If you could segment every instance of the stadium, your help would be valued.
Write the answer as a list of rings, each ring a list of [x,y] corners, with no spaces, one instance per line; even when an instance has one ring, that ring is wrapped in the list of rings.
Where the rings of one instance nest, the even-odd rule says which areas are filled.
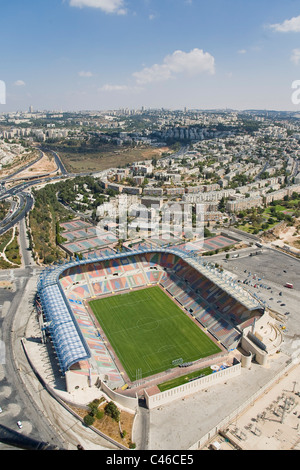
[[[222,380],[224,374],[236,376],[242,366],[255,358],[258,363],[265,365],[269,354],[274,353],[279,346],[281,339],[269,314],[258,300],[246,291],[227,274],[216,269],[195,253],[172,247],[161,249],[140,248],[133,251],[117,253],[91,259],[75,260],[45,269],[40,276],[37,289],[36,304],[44,339],[51,342],[55,353],[60,374],[65,378],[66,390],[70,392],[94,386],[98,386],[116,400],[134,408],[139,398],[146,398],[148,408],[154,407],[185,394],[194,393],[213,381]],[[183,383],[180,379],[190,374],[188,383]]]

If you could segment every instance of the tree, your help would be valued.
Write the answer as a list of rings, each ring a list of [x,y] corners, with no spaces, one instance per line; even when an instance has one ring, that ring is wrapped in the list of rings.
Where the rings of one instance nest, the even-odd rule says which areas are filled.
[[[93,415],[89,414],[88,414],[84,416],[83,420],[86,426],[90,426],[93,425],[94,421],[95,421],[95,417]]]
[[[226,198],[222,197],[218,205],[219,212],[220,210],[221,212],[225,210],[225,199]]]
[[[105,414],[106,414],[116,421],[119,422],[120,418],[120,412],[115,403],[111,401],[105,407]]]
[[[94,400],[90,403],[89,402],[88,406],[90,410],[90,414],[93,416],[95,416],[97,413],[100,402],[100,400],[96,399]]]

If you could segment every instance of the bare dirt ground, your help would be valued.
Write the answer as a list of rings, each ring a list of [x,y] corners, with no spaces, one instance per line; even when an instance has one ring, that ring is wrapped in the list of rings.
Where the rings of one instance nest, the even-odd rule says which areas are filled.
[[[265,242],[276,242],[276,245],[280,246],[289,245],[295,248],[300,249],[300,235],[299,231],[300,227],[300,220],[298,217],[295,221],[294,226],[288,226],[286,223],[280,224],[272,230],[263,235],[262,239],[263,238]]]
[[[134,418],[135,414],[127,412],[123,410],[120,410],[120,427],[118,423],[108,416],[104,415],[102,419],[98,420],[96,419],[93,425],[93,427],[97,429],[107,436],[108,436],[123,445],[129,447],[132,437],[132,433]],[[83,418],[87,414],[86,410],[79,408],[73,408],[77,415]],[[122,432],[126,431],[126,434],[124,438],[121,437],[120,430],[121,426]],[[98,407],[102,411],[107,403],[106,402]]]
[[[36,153],[31,153],[31,154],[27,156],[17,157],[14,159],[14,161],[10,167],[2,170],[0,172],[0,178],[4,178],[12,174],[20,169],[25,165],[37,159],[38,154]]]
[[[24,171],[18,174],[16,177],[18,179],[43,175],[49,173],[55,172],[57,170],[57,166],[54,158],[49,157],[48,155],[44,154],[44,157],[39,161]]]

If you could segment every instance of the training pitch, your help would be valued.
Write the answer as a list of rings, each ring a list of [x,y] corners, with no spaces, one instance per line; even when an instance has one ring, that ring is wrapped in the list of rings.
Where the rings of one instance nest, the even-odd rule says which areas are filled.
[[[159,286],[144,289],[107,297],[99,300],[90,301],[89,305],[103,330],[114,351],[131,381],[150,376],[171,368],[181,362],[191,362],[217,353],[221,350],[175,303]]]

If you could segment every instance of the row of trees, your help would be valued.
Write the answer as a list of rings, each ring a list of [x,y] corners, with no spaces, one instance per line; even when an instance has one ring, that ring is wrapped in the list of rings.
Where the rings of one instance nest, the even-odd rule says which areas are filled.
[[[104,190],[99,183],[92,176],[84,176],[48,185],[39,190],[33,190],[35,205],[29,216],[33,246],[39,259],[46,264],[50,264],[64,257],[64,255],[58,246],[64,239],[60,229],[60,223],[75,217],[64,205],[64,204],[74,209],[81,209],[74,206],[74,202],[78,194],[84,194],[88,189],[95,199],[91,204],[90,208],[95,215],[97,207],[107,200],[109,200],[109,196],[105,195]]]

